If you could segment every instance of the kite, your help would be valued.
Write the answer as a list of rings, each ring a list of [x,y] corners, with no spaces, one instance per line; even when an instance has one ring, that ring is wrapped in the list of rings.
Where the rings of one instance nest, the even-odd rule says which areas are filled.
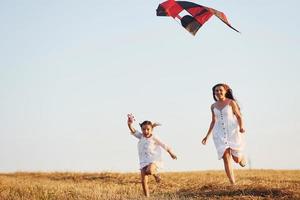
[[[239,32],[238,30],[231,26],[227,19],[227,18],[224,13],[217,10],[190,2],[186,1],[167,0],[159,5],[156,11],[157,16],[170,16],[176,19],[180,20],[182,26],[193,35],[195,35],[199,29],[205,22],[209,20],[211,16],[215,15],[217,17],[229,27],[237,32]]]

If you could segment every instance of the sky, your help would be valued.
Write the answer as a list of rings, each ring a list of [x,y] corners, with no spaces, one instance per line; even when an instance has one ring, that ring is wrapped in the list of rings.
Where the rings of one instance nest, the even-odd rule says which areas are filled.
[[[154,0],[144,1],[133,0],[129,1],[94,1],[64,0],[42,1],[0,0],[0,172],[30,171],[127,172],[137,172],[139,168],[137,148],[137,139],[130,135],[127,125],[126,113],[134,113],[136,120],[135,128],[144,119],[162,123],[153,132],[172,148],[179,158],[175,162],[164,152],[163,157],[165,166],[164,171],[180,171],[219,170],[223,169],[223,162],[217,158],[217,153],[211,137],[206,146],[201,145],[201,141],[208,129],[211,118],[210,105],[214,103],[211,90],[214,84],[222,82],[229,84],[241,108],[245,124],[246,155],[251,164],[247,167],[258,169],[300,169],[300,125],[299,121],[300,81],[300,19],[297,13],[300,6],[299,0],[275,1],[221,0],[217,1],[205,0],[193,2],[220,10],[226,14],[229,21],[241,34],[235,32],[213,16],[200,30],[195,37],[190,34],[171,18],[156,16],[156,8],[161,1]],[[234,169],[241,169],[236,164]]]

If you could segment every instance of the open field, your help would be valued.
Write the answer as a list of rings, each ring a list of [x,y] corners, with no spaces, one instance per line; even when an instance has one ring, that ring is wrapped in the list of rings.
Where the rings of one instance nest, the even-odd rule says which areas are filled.
[[[300,199],[300,170],[287,171],[277,170],[236,170],[236,175],[237,183],[234,187],[229,184],[224,171],[181,172],[167,173],[162,173],[162,182],[157,184],[152,176],[149,183],[151,193],[151,197],[147,199],[170,199],[174,200],[181,199],[185,200],[190,199]],[[117,199],[144,199],[140,182],[140,173],[57,173],[20,173],[0,174],[0,200],[20,200],[53,200],[60,199],[77,200],[82,199],[91,200],[102,199],[106,200]]]

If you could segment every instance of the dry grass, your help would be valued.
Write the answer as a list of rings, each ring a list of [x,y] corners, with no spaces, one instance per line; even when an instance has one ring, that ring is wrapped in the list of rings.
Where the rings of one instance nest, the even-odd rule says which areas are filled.
[[[162,183],[158,184],[151,177],[150,182],[151,197],[147,199],[169,199],[176,200],[180,199],[184,200],[191,199],[300,199],[300,170],[289,171],[267,170],[236,170],[237,185],[230,186],[223,171],[184,172],[176,173],[162,173]],[[101,199],[105,200],[118,199],[144,199],[140,182],[140,177],[138,173],[39,173],[14,173],[10,174],[0,174],[0,200],[53,200],[62,199],[77,200],[81,199],[92,200]]]

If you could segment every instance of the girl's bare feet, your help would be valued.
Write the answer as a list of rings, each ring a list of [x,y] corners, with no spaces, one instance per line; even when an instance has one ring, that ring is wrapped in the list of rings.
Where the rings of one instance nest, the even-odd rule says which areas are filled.
[[[231,185],[234,186],[236,184],[235,181],[236,180],[230,180]]]

